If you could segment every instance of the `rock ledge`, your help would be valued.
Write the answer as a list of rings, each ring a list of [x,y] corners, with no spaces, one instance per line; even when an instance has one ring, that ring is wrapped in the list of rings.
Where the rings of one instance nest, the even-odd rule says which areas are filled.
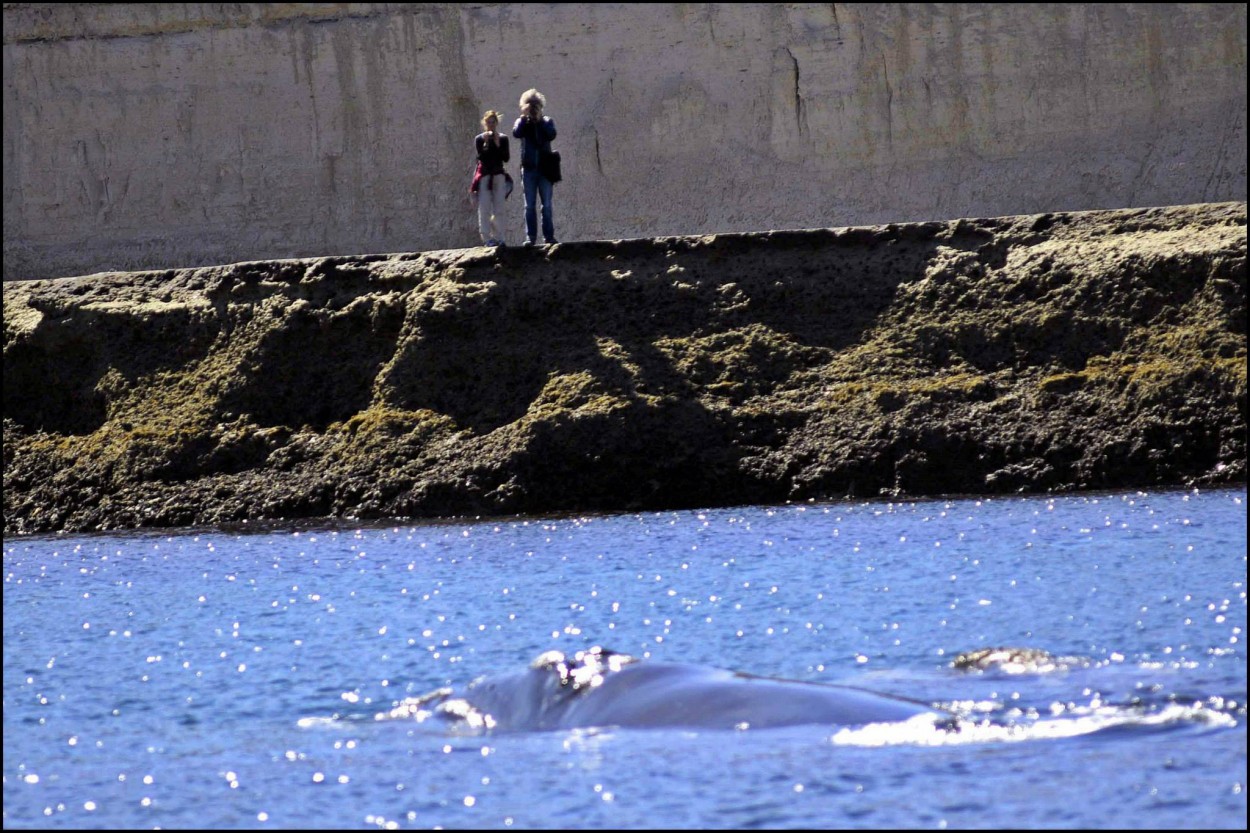
[[[1246,206],[1245,202],[815,230],[572,243],[531,249],[473,249],[261,262],[162,272],[114,273],[4,285],[4,529],[6,534],[318,518],[422,517],[651,509],[856,497],[1061,491],[1243,483],[1246,475]]]

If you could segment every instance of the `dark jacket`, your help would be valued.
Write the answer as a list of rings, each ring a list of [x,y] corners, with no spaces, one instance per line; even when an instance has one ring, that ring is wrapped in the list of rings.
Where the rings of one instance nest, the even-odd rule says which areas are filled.
[[[513,136],[521,139],[521,169],[538,169],[539,149],[548,153],[551,149],[550,144],[557,134],[557,130],[553,120],[544,115],[539,123],[521,117],[517,119],[513,129]]]
[[[510,146],[507,135],[500,134],[500,141],[497,147],[492,143],[488,141],[483,133],[475,137],[475,145],[478,159],[481,164],[481,175],[488,176],[505,173],[504,164],[510,160]]]

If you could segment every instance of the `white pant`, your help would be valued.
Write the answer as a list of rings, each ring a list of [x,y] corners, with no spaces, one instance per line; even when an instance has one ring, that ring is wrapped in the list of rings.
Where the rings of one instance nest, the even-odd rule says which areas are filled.
[[[504,207],[507,183],[503,174],[498,174],[491,176],[483,176],[479,181],[478,204],[479,230],[483,242],[491,239],[504,241],[505,223]]]

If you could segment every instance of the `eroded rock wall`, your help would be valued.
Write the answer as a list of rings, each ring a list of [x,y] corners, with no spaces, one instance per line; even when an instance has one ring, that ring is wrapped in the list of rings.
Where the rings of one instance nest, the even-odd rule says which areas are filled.
[[[588,242],[530,249],[473,249],[248,263],[197,269],[115,274],[4,284],[4,532],[205,524],[266,519],[472,515],[682,507],[828,498],[1044,491],[1244,482],[1246,473],[1246,203],[1069,213],[804,231]]]
[[[476,243],[476,223],[465,200],[479,115],[489,106],[514,116],[520,92],[533,85],[547,93],[567,171],[556,192],[558,236],[576,240],[799,228],[1246,199],[1246,5],[1242,4],[14,4],[4,5],[4,275],[6,280],[287,257],[439,249]],[[523,234],[520,194],[511,199],[510,241]]]

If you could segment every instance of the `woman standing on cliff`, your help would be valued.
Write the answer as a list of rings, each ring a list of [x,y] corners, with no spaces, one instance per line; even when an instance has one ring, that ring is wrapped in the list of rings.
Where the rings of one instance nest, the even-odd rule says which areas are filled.
[[[505,172],[504,164],[510,160],[509,138],[498,131],[498,125],[501,113],[488,109],[481,120],[485,131],[474,138],[478,164],[477,169],[470,191],[477,196],[479,231],[483,241],[487,246],[505,245],[505,226],[504,203],[512,188],[512,178]]]
[[[544,243],[553,244],[559,242],[555,239],[552,206],[552,182],[543,175],[539,166],[540,153],[550,153],[550,144],[557,134],[555,123],[543,114],[546,98],[537,90],[531,88],[521,95],[520,104],[522,113],[515,123],[512,136],[521,139],[521,164],[525,201],[525,216],[527,235],[525,245],[533,245],[537,238],[537,211],[536,198],[542,197],[542,228]]]

